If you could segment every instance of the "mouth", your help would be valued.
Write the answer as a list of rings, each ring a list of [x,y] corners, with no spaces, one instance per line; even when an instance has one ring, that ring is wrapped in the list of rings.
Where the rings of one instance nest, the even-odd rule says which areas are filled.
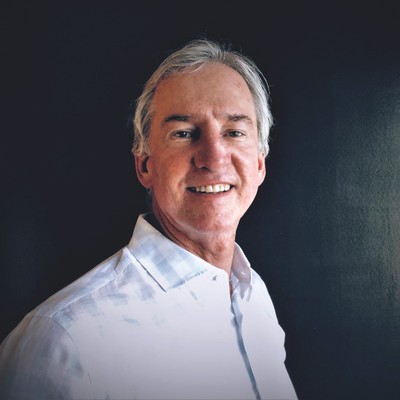
[[[188,187],[189,192],[197,193],[216,194],[218,193],[225,192],[226,192],[232,189],[233,186],[228,184],[215,184],[213,185],[206,185],[202,186]]]

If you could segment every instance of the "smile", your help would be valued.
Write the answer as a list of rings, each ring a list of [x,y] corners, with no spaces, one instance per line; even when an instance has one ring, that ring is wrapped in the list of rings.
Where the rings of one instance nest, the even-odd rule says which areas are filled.
[[[226,192],[230,190],[232,186],[228,184],[217,184],[213,185],[210,185],[193,187],[189,187],[188,190],[192,192],[201,193],[207,193],[214,194],[222,192]]]

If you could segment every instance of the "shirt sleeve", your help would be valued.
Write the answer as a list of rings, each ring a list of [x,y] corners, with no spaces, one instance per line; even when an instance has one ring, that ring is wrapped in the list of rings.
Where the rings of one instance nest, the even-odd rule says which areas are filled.
[[[9,335],[0,346],[0,398],[9,400],[54,399],[72,399],[92,397],[90,391],[90,378],[81,364],[79,351],[68,332],[50,317],[26,316],[21,322]]]

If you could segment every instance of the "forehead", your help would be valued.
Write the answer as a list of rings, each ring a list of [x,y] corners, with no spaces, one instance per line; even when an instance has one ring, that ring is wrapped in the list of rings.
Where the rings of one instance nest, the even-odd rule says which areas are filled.
[[[206,111],[236,113],[248,113],[250,118],[255,118],[255,110],[253,98],[247,84],[241,75],[233,69],[220,63],[214,62],[202,65],[199,69],[192,71],[177,72],[159,83],[156,89],[153,100],[153,110],[156,114],[161,111],[196,112],[202,113]]]

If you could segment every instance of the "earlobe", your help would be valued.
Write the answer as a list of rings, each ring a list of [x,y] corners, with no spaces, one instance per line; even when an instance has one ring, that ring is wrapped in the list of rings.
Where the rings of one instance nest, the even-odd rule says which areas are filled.
[[[136,172],[138,179],[143,186],[147,189],[151,188],[151,174],[148,168],[148,166],[149,156],[145,155],[141,156],[135,156],[135,162]]]
[[[260,185],[262,184],[265,178],[266,174],[266,168],[265,157],[264,153],[260,153],[262,154],[259,154],[259,158],[258,163],[259,161],[259,166],[258,170],[260,179]]]

